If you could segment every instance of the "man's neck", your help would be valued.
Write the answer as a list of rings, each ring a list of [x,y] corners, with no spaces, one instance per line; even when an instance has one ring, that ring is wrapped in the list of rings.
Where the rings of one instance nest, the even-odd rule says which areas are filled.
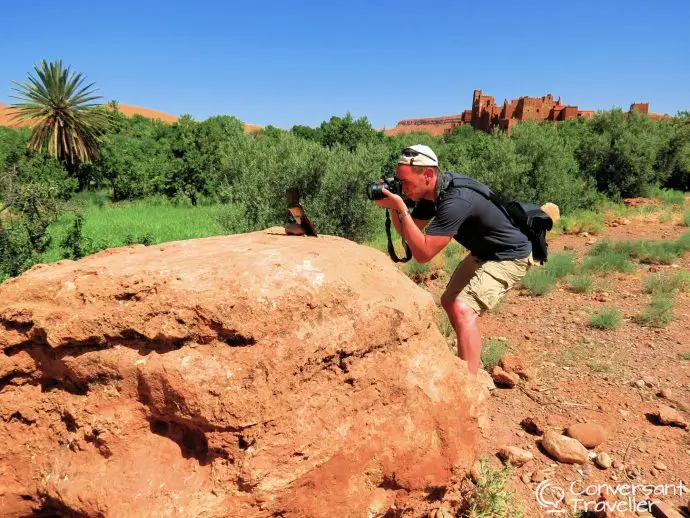
[[[440,177],[440,173],[436,173],[433,178],[433,179],[430,183],[430,187],[422,198],[432,201],[436,202],[436,194],[438,187],[438,182]]]

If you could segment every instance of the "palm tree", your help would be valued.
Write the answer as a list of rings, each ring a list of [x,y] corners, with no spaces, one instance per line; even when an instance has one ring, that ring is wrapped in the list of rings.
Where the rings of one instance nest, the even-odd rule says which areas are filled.
[[[88,163],[97,158],[102,136],[108,128],[108,119],[106,113],[91,102],[102,97],[94,95],[93,82],[84,86],[85,79],[81,73],[71,72],[70,67],[64,68],[61,60],[48,63],[44,60],[37,66],[33,66],[37,76],[28,75],[29,82],[24,83],[14,82],[19,87],[13,89],[20,95],[12,97],[21,101],[11,106],[15,111],[14,119],[30,120],[33,129],[27,145],[30,149],[41,152],[46,150],[69,169],[74,170],[81,163]]]

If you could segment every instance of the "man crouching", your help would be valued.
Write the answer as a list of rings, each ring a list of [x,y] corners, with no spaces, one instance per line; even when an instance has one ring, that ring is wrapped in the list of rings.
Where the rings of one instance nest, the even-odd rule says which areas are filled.
[[[470,252],[457,266],[440,301],[457,335],[458,353],[460,358],[468,362],[469,371],[475,375],[480,367],[481,349],[481,337],[477,321],[478,317],[495,306],[502,298],[526,273],[533,263],[531,242],[496,204],[475,190],[454,184],[454,178],[469,178],[452,172],[440,173],[437,155],[427,146],[418,144],[403,149],[396,168],[396,178],[401,181],[403,194],[417,203],[411,213],[402,198],[384,188],[382,192],[386,197],[375,202],[380,207],[390,209],[393,223],[397,231],[408,244],[414,259],[420,263],[426,263],[444,249],[453,237]]]

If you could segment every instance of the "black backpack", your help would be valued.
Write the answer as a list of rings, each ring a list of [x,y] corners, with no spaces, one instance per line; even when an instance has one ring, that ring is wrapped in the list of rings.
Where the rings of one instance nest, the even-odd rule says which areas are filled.
[[[535,261],[542,263],[547,262],[548,250],[548,245],[546,241],[546,232],[552,229],[553,222],[550,216],[537,205],[533,203],[514,201],[505,201],[503,197],[493,192],[489,187],[474,179],[457,173],[452,173],[452,183],[454,187],[468,188],[482,195],[491,201],[505,213],[514,226],[527,236],[532,245],[532,255]]]

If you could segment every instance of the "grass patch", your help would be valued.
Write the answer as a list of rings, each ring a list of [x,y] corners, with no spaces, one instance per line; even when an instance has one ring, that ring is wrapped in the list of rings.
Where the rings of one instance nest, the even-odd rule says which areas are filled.
[[[404,270],[407,276],[417,283],[423,282],[427,277],[431,271],[431,267],[429,263],[420,263],[413,259],[403,265]]]
[[[690,227],[690,210],[684,212],[681,218],[681,225],[686,227]]]
[[[575,234],[583,232],[587,232],[591,234],[600,234],[604,229],[605,224],[604,219],[601,215],[596,212],[587,210],[576,211],[571,214],[562,216],[556,223],[554,229],[558,233]]]
[[[673,274],[665,273],[652,273],[645,278],[644,285],[644,292],[654,295],[672,295],[676,292],[686,290],[690,285],[690,272],[684,271],[680,271]]]
[[[593,287],[593,278],[588,274],[578,274],[570,277],[569,286],[570,290],[577,293],[586,293],[591,291]]]
[[[658,219],[660,223],[666,223],[672,220],[673,219],[673,215],[670,211],[665,211],[660,214]]]
[[[591,273],[589,272],[604,273],[617,272],[628,273],[635,270],[635,264],[630,260],[628,256],[622,253],[609,250],[598,250],[595,248],[590,255],[585,258],[580,268],[583,273]]]
[[[556,253],[550,256],[543,269],[548,273],[552,275],[557,279],[559,279],[568,275],[574,271],[576,266],[574,256],[572,253]]]
[[[642,313],[634,318],[635,322],[642,325],[646,325],[651,327],[662,328],[667,326],[673,319],[673,311],[674,297],[663,294],[654,297],[651,303],[645,309]]]
[[[102,193],[92,193],[70,201],[71,207],[75,210],[80,210],[83,215],[82,233],[86,240],[93,243],[95,250],[121,246],[131,242],[142,241],[152,244],[218,235],[223,235],[227,233],[217,221],[219,215],[228,210],[228,205],[190,206],[176,206],[170,202],[157,199],[149,199],[112,204],[105,202]],[[68,211],[61,215],[59,219],[48,228],[52,239],[52,246],[41,256],[41,262],[50,262],[62,259],[64,251],[60,245],[73,225],[75,217],[74,212]]]
[[[587,363],[587,367],[588,366],[592,372],[599,373],[607,373],[612,372],[613,368],[611,363],[604,361],[598,360],[594,360]]]
[[[464,518],[490,518],[499,517],[522,518],[523,510],[515,501],[514,493],[509,487],[515,469],[509,466],[504,469],[500,469],[491,467],[487,458],[483,457],[480,461],[479,474],[479,479],[474,487],[465,495],[466,505],[458,516]]]
[[[671,264],[678,258],[690,250],[690,233],[685,233],[676,240],[667,241],[651,240],[628,240],[614,241],[606,240],[598,242],[593,248],[585,262],[586,262],[592,257],[607,257],[618,262],[624,261],[617,254],[628,259],[634,258],[643,263],[654,264]]]
[[[685,201],[685,197],[684,192],[672,189],[657,188],[652,191],[651,196],[655,198],[659,199],[666,205],[675,205],[682,206]]]
[[[498,365],[500,358],[507,353],[508,349],[507,343],[503,340],[491,339],[483,340],[482,346],[481,361],[485,370],[489,371],[496,365]]]
[[[614,307],[605,307],[590,318],[589,323],[590,326],[597,329],[610,330],[619,328],[621,324],[621,316],[619,310]]]
[[[531,268],[521,280],[523,286],[532,294],[540,296],[545,294],[552,290],[557,285],[557,278],[551,273],[544,268]]]
[[[679,355],[681,359],[685,360],[686,361],[690,361],[690,352],[684,352]]]

